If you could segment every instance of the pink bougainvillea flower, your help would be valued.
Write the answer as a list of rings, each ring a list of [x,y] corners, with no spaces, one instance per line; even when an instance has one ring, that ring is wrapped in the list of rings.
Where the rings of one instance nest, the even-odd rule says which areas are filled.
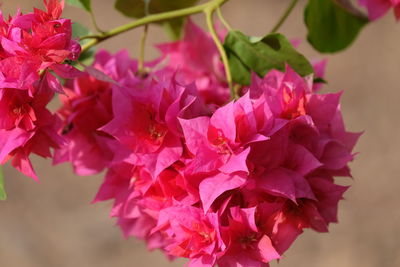
[[[129,93],[119,90],[113,103],[119,104],[114,110],[115,118],[102,129],[111,134],[123,145],[130,149],[133,157],[112,166],[95,200],[115,199],[112,212],[126,236],[133,236],[147,240],[149,248],[160,248],[170,257],[184,257],[189,259],[189,266],[267,266],[270,261],[280,258],[306,227],[321,232],[326,232],[330,223],[337,221],[337,205],[347,187],[336,185],[333,179],[335,175],[350,176],[348,164],[353,158],[352,150],[360,134],[345,131],[339,107],[340,94],[316,95],[311,77],[303,79],[288,66],[286,72],[272,71],[262,79],[254,77],[250,90],[235,102],[230,102],[211,113],[191,112],[189,117],[182,116],[182,105],[174,107],[174,123],[170,124],[164,119],[171,108],[171,88],[153,80],[140,83],[147,91],[140,91],[140,87],[132,87]],[[169,149],[165,142],[166,134],[171,134],[179,145],[179,153],[163,153]],[[157,130],[159,140],[152,138],[152,129]],[[135,117],[126,114],[139,114],[141,120],[129,119]],[[118,119],[119,114],[125,114],[125,120]],[[190,106],[186,105],[186,111],[191,111]],[[166,97],[161,99],[159,91]],[[178,97],[179,102],[186,98]]]
[[[111,215],[118,218],[118,224],[121,228],[126,236],[134,236],[141,239],[145,239],[148,243],[149,248],[161,248],[172,243],[169,239],[158,231],[153,230],[157,227],[160,212],[173,206],[178,201],[183,204],[190,206],[198,201],[190,198],[184,188],[183,176],[173,168],[166,169],[159,175],[157,180],[155,181],[150,173],[144,167],[136,166],[122,162],[120,163],[112,164],[100,189],[95,199],[95,202],[111,199],[115,199]]]
[[[190,258],[189,266],[206,266],[213,267],[217,258],[217,254],[224,250],[226,247],[221,238],[219,230],[218,214],[212,213],[204,214],[201,209],[189,206],[173,206],[164,209],[160,212],[157,227],[153,228],[153,232],[165,231],[167,245],[163,248],[170,256]]]
[[[34,97],[29,96],[27,91],[8,89],[0,89],[0,115],[2,119],[0,125],[0,163],[4,163],[10,159],[13,166],[26,175],[36,179],[38,179],[33,169],[28,156],[33,153],[43,157],[52,157],[49,148],[56,148],[63,144],[63,139],[59,136],[57,132],[61,126],[61,122],[58,117],[50,113],[46,108],[47,103],[49,102],[53,94],[48,88],[42,88],[36,93]]]
[[[64,140],[57,134],[62,124],[59,118],[51,113],[46,107],[52,98],[55,92],[63,92],[62,86],[52,72],[63,78],[75,78],[81,73],[70,65],[64,64],[66,60],[76,60],[80,52],[80,45],[72,39],[71,21],[60,18],[64,5],[64,1],[50,0],[45,2],[46,11],[35,9],[33,13],[24,15],[19,12],[14,16],[10,16],[6,21],[0,13],[0,112],[1,116],[0,129],[0,163],[4,163],[10,159],[13,166],[23,173],[37,180],[37,177],[28,157],[33,153],[43,157],[52,157],[50,148],[60,148]]]
[[[131,150],[137,155],[137,160],[134,164],[145,165],[149,172],[156,178],[162,171],[170,166],[182,156],[183,150],[182,144],[180,139],[182,135],[177,117],[189,118],[201,112],[201,108],[196,101],[196,93],[192,86],[184,86],[180,85],[173,79],[168,82],[157,82],[151,76],[147,79],[138,81],[132,88],[128,87],[124,87],[119,90],[115,90],[113,94],[113,108],[114,118],[101,129],[114,137],[122,144]]]
[[[222,226],[221,230],[224,242],[227,244],[227,248],[224,254],[218,260],[218,265],[222,267],[235,266],[252,266],[263,267],[271,261],[275,259],[280,259],[281,257],[274,247],[270,238],[267,234],[260,231],[256,223],[256,207],[243,209],[238,207],[234,207],[230,209],[229,226]]]
[[[245,159],[248,152],[241,148],[237,149],[238,145],[236,143],[236,128],[234,114],[234,104],[231,102],[215,112],[211,118],[205,117],[200,117],[189,120],[180,120],[185,137],[187,147],[194,156],[190,166],[193,172],[201,172],[208,173],[222,167],[230,161],[236,162],[236,157],[241,157]],[[247,171],[247,166],[242,164],[241,165],[231,164],[229,168],[225,166],[226,172],[231,173],[237,171]]]
[[[397,20],[400,20],[400,1],[398,0],[359,0],[360,5],[365,6],[367,9],[370,20],[375,20],[381,17],[387,13],[391,8],[393,8]]]
[[[127,163],[121,163],[117,164],[113,164],[107,174],[105,182],[102,186],[95,200],[96,201],[115,198],[114,206],[110,215],[118,218],[118,224],[123,231],[125,236],[134,236],[141,239],[149,239],[151,229],[156,226],[157,222],[156,218],[154,217],[159,210],[164,205],[163,200],[156,191],[151,191],[152,179],[148,172],[144,168],[139,168]]]
[[[75,173],[82,175],[90,175],[101,171],[112,161],[114,154],[113,152],[116,144],[115,139],[111,136],[98,130],[111,121],[113,117],[112,104],[112,94],[113,90],[119,90],[119,86],[104,81],[98,80],[87,73],[67,83],[65,90],[65,95],[59,95],[64,105],[58,112],[64,121],[64,127],[63,134],[67,141],[67,145],[55,151],[54,163],[59,163],[67,161],[71,162],[74,168]],[[133,77],[136,70],[136,62],[130,59],[126,51],[122,51],[113,56],[104,51],[100,51],[96,55],[93,68],[104,73],[104,75],[109,75],[111,79],[115,79],[116,83],[123,84],[128,80],[128,77]]]
[[[0,71],[0,86],[3,87],[34,90],[33,83],[38,80],[41,73],[51,69],[53,71],[62,78],[72,78],[79,75],[79,71],[69,65],[63,64],[65,60],[76,60],[80,52],[80,47],[76,40],[72,40],[72,29],[70,20],[60,18],[63,9],[64,3],[57,0],[45,1],[46,11],[35,9],[33,13],[29,13],[25,15],[18,13],[15,17],[11,17],[7,21],[0,17]],[[54,76],[49,73],[44,78],[50,88],[57,92],[62,90],[60,83]]]
[[[195,44],[191,43],[196,38],[188,31],[186,40],[161,47],[172,61],[164,68],[148,73],[147,77],[137,77],[132,72],[122,75],[125,79],[121,80],[107,72],[118,83],[112,86],[112,119],[96,131],[102,131],[114,139],[113,158],[109,161],[107,175],[94,201],[114,200],[111,216],[115,217],[125,236],[134,236],[147,242],[149,249],[161,249],[169,258],[182,257],[187,258],[191,267],[210,266],[269,266],[269,262],[280,258],[306,227],[319,232],[327,232],[329,224],[337,221],[338,204],[347,188],[335,184],[334,176],[351,176],[348,164],[354,157],[353,148],[361,134],[346,132],[339,106],[341,93],[333,94],[317,94],[318,87],[314,84],[312,76],[303,78],[287,65],[285,73],[273,69],[263,79],[253,75],[251,84],[236,101],[229,102],[220,98],[209,98],[198,82],[206,76],[215,77],[215,73],[210,71],[214,48],[206,46],[204,57],[200,57],[194,47],[205,41],[206,35]],[[114,57],[112,65],[108,60],[101,61],[112,69],[127,65],[123,58]],[[316,77],[323,77],[325,60],[315,64]],[[185,59],[182,51],[194,55]],[[189,22],[193,32],[199,31]],[[189,80],[178,78],[181,74]]]

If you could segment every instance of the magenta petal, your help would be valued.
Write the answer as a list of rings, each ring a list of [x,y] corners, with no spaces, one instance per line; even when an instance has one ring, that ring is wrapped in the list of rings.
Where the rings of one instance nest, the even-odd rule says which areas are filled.
[[[204,212],[207,212],[216,198],[218,198],[221,194],[225,192],[239,187],[243,185],[246,181],[243,177],[236,175],[228,175],[220,173],[212,177],[205,179],[200,183],[199,188],[199,192],[203,207]]]
[[[296,197],[297,199],[302,198],[306,198],[314,200],[317,200],[307,180],[303,177],[294,173],[291,176],[293,182],[295,187],[295,191]]]
[[[295,185],[291,176],[289,172],[283,169],[276,169],[268,173],[264,176],[258,179],[259,187],[264,190],[273,195],[284,197],[296,202],[296,190]]]
[[[317,209],[314,204],[309,204],[304,207],[304,216],[310,219],[309,220],[309,221],[311,228],[319,232],[328,232],[327,222],[326,222]]]
[[[24,145],[29,139],[32,135],[34,133],[29,133],[19,128],[15,128],[15,129],[9,131],[5,130],[0,130],[0,162],[3,162],[8,155],[15,149]]]
[[[375,20],[379,18],[385,14],[391,7],[391,1],[389,0],[359,0],[360,5],[365,6],[367,9],[370,20]]]
[[[90,66],[85,66],[85,72],[86,72],[91,76],[97,79],[97,80],[107,82],[113,84],[117,84],[117,82],[108,75],[101,70],[100,70],[97,68]]]
[[[236,155],[231,155],[227,163],[226,163],[218,169],[226,174],[233,173],[238,171],[242,171],[248,173],[250,173],[249,172],[246,161],[247,157],[250,152],[250,146],[243,151]]]
[[[255,232],[258,232],[258,228],[256,222],[256,217],[255,215],[257,208],[255,207],[251,208],[242,208],[239,210],[240,214],[241,215],[243,220],[251,230]]]
[[[163,170],[167,168],[180,158],[182,154],[182,148],[180,140],[171,134],[172,135],[167,135],[164,140],[163,146],[161,149],[158,153],[157,157],[157,161],[155,169],[154,177],[157,177]]]
[[[216,111],[213,115],[210,120],[210,125],[211,125],[217,129],[222,131],[224,137],[232,142],[236,141],[236,127],[234,115],[234,102],[231,102],[226,105],[216,110]]]
[[[291,161],[292,161],[294,166],[295,166],[294,170],[300,174],[304,176],[315,170],[323,165],[320,161],[318,161],[312,153],[302,146],[298,145],[293,145],[289,153],[291,153]]]
[[[64,94],[64,91],[60,82],[58,79],[49,73],[46,73],[45,76],[45,80],[47,84],[48,87],[52,90],[58,93]]]
[[[337,185],[330,181],[322,178],[311,178],[309,180],[312,187],[315,192],[318,199],[316,205],[322,217],[328,222],[338,222],[337,217],[338,203],[343,197],[344,192],[349,188],[347,186],[343,186]]]
[[[29,30],[32,26],[32,23],[35,19],[35,15],[32,13],[28,14],[27,14],[20,16],[19,16],[13,19],[12,24],[13,25],[17,27],[21,28],[25,30]]]
[[[216,259],[216,256],[206,255],[198,257],[194,258],[191,258],[188,264],[188,267],[213,267],[215,263]]]
[[[32,166],[31,162],[28,157],[24,152],[19,152],[21,153],[16,153],[16,154],[13,158],[13,159],[11,163],[15,168],[25,175],[32,178],[36,181],[38,182],[39,180]]]
[[[98,141],[91,139],[89,139],[83,135],[75,132],[73,136],[69,135],[69,138],[72,138],[69,145],[70,153],[70,160],[73,164],[75,173],[82,176],[95,174],[103,170],[108,164],[111,159],[110,154],[111,154],[110,150],[103,147],[101,145],[105,145],[107,142],[107,138],[98,137]],[[109,154],[108,157],[103,154]]]
[[[199,148],[203,146],[205,139],[207,135],[207,130],[209,125],[210,119],[207,117],[197,117],[199,118],[189,119],[191,120],[179,119],[179,120],[182,127],[188,149],[193,153],[196,154]]]
[[[324,149],[323,154],[320,160],[324,165],[327,168],[335,170],[343,168],[349,161],[353,160],[353,156],[346,147],[345,147],[341,144],[335,141],[331,141],[324,146]]]
[[[20,46],[15,42],[9,40],[3,37],[0,39],[1,41],[1,45],[5,52],[9,53],[11,55],[16,55],[19,53],[25,53],[26,51]]]
[[[337,94],[314,95],[311,97],[307,105],[307,109],[309,114],[312,118],[315,124],[320,125],[325,125],[330,123],[335,115],[337,111],[342,93],[335,93]]]
[[[63,78],[68,79],[72,79],[84,74],[82,72],[70,65],[62,64],[55,64],[51,66],[51,69],[58,75]]]
[[[265,262],[269,262],[275,259],[280,259],[281,257],[274,247],[270,238],[266,235],[264,235],[260,240],[257,245],[259,253],[264,263]]]
[[[282,254],[289,248],[296,239],[303,231],[300,229],[294,226],[293,224],[285,222],[286,223],[280,223],[275,227],[271,236],[274,246],[279,253]]]
[[[221,166],[224,162],[226,157],[223,157],[215,151],[206,146],[202,146],[198,152],[198,153],[188,166],[188,171],[189,169],[191,173],[208,173],[213,172]]]

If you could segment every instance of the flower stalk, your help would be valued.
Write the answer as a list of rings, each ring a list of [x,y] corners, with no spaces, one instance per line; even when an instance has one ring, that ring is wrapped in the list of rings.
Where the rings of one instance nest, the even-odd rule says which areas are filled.
[[[140,45],[140,49],[138,63],[138,72],[139,76],[142,76],[146,74],[146,71],[144,66],[145,56],[145,48],[149,25],[147,24],[145,25],[144,26],[143,33],[141,39]]]
[[[282,16],[277,23],[273,28],[271,31],[273,33],[277,32],[289,16],[294,9],[298,2],[298,0],[292,0],[288,7],[287,8]]]
[[[216,32],[213,20],[213,15],[216,9],[214,7],[214,9],[210,7],[211,8],[207,8],[204,12],[206,16],[206,18],[207,26],[220,54],[222,61],[224,65],[226,75],[226,79],[229,87],[231,91],[231,98],[236,100],[237,96],[237,95],[233,87],[232,82],[232,78],[230,69],[227,55],[222,43],[221,42]]]
[[[215,10],[229,0],[212,0],[203,4],[187,8],[161,13],[149,15],[145,17],[141,18],[129,23],[115,28],[111,30],[105,32],[98,35],[85,36],[84,39],[93,39],[82,46],[82,53],[88,50],[92,47],[110,38],[141,26],[156,22],[187,16],[203,12],[208,9]]]

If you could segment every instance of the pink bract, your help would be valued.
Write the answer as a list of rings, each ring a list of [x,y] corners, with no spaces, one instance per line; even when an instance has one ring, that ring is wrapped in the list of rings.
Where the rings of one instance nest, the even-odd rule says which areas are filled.
[[[311,77],[302,78],[288,66],[286,72],[272,71],[263,78],[253,76],[252,83],[247,92],[237,100],[221,105],[212,113],[194,84],[186,85],[178,81],[175,76],[162,75],[163,69],[113,91],[113,119],[99,130],[113,136],[118,143],[108,173],[95,201],[115,199],[111,215],[117,217],[118,223],[126,236],[134,236],[147,241],[149,249],[162,249],[169,258],[184,257],[189,258],[189,266],[267,266],[270,261],[280,258],[306,227],[319,232],[326,232],[330,223],[337,222],[337,205],[347,187],[335,185],[334,176],[350,176],[348,164],[354,157],[352,150],[360,134],[346,132],[339,107],[340,94],[316,94]]]
[[[400,1],[398,0],[359,0],[360,5],[361,5],[367,8],[368,13],[370,20],[375,20],[381,17],[387,13],[391,8],[393,8],[395,16],[397,20],[400,20]]]
[[[18,11],[15,16],[11,16],[6,21],[0,12],[0,113],[1,117],[0,128],[0,163],[3,164],[10,159],[12,165],[27,176],[37,179],[29,158],[32,153],[45,157],[52,157],[50,148],[60,148],[64,141],[58,133],[61,126],[61,120],[49,111],[46,107],[52,98],[55,92],[63,92],[62,86],[52,72],[64,78],[75,78],[81,73],[71,66],[64,64],[66,60],[76,60],[80,52],[80,45],[72,37],[71,20],[60,18],[64,5],[64,1],[50,0],[45,2],[46,11],[35,9],[33,13],[23,15]]]
[[[44,87],[37,92],[34,97],[29,96],[27,91],[6,88],[0,90],[0,114],[2,121],[0,124],[0,163],[4,163],[10,159],[13,166],[26,175],[38,180],[29,159],[29,154],[34,153],[43,157],[51,157],[50,148],[56,148],[63,144],[63,139],[59,136],[57,132],[61,125],[61,120],[46,109],[46,105],[50,100],[53,94],[49,89]]]
[[[121,85],[129,81],[129,77],[133,77],[137,67],[136,61],[130,60],[126,51],[122,51],[114,56],[105,51],[99,51],[96,56],[93,67],[116,81],[114,84],[99,80],[87,73],[67,83],[64,89],[66,95],[60,95],[63,106],[58,112],[64,123],[63,135],[67,141],[67,145],[57,150],[54,157],[54,163],[59,163],[67,161],[71,162],[74,168],[75,173],[82,175],[88,175],[100,172],[110,164],[114,156],[113,149],[117,144],[114,138],[99,129],[108,123],[113,119],[112,101],[113,91],[120,90]]]

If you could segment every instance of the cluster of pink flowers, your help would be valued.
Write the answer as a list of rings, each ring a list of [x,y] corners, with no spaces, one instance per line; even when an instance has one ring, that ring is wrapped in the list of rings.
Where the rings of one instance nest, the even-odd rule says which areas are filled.
[[[187,23],[185,40],[159,46],[163,54],[162,58],[148,64],[153,70],[146,75],[137,75],[137,62],[130,59],[125,51],[113,56],[104,51],[98,52],[93,66],[108,75],[115,82],[106,82],[86,74],[66,84],[63,106],[59,111],[64,123],[63,136],[68,143],[56,151],[55,162],[71,161],[77,174],[85,175],[107,170],[105,179],[94,201],[114,200],[111,216],[115,217],[124,234],[146,240],[149,249],[162,249],[170,258],[184,257],[189,259],[189,266],[267,266],[271,260],[279,259],[306,227],[326,233],[329,223],[337,222],[337,205],[347,187],[335,184],[333,176],[351,176],[347,163],[354,158],[352,150],[360,134],[345,131],[339,105],[340,94],[317,94],[312,77],[302,78],[287,65],[286,72],[272,71],[263,78],[253,76],[251,86],[242,89],[240,98],[229,102],[229,93],[218,53],[210,38],[192,23]],[[318,72],[322,75],[325,62],[320,62]]]
[[[75,68],[63,63],[67,60],[76,60],[80,52],[80,45],[70,37],[72,33],[70,20],[60,18],[63,8],[63,3],[56,0],[45,1],[46,11],[35,9],[33,13],[23,15],[19,12],[5,20],[0,12],[0,148],[0,165],[11,159],[12,165],[26,175],[37,179],[28,156],[33,153],[43,157],[51,157],[50,148],[59,148],[63,142],[62,137],[58,134],[58,130],[61,125],[60,119],[49,111],[46,106],[52,98],[55,92],[63,92],[62,86],[52,72],[63,78],[73,78],[79,73]]]
[[[367,8],[368,13],[370,20],[375,20],[381,17],[386,14],[389,10],[393,8],[395,16],[397,20],[400,20],[400,0],[359,0],[360,5],[361,5]]]

